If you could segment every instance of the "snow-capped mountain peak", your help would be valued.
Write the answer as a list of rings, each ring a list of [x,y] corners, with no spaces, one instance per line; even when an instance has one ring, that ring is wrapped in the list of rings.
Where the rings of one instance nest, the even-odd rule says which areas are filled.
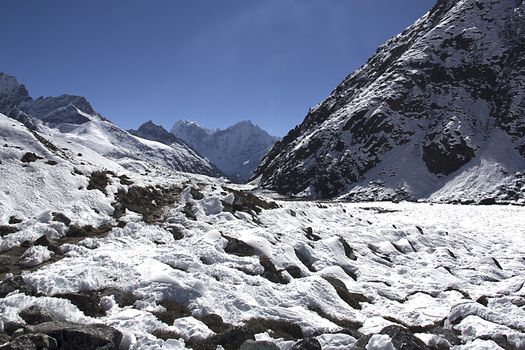
[[[174,135],[181,139],[207,158],[212,162],[233,181],[238,182],[246,182],[252,175],[259,162],[278,139],[277,137],[272,136],[248,120],[243,120],[223,130],[218,129],[212,130],[201,127],[197,123],[189,121],[177,121],[174,125],[171,131]]]

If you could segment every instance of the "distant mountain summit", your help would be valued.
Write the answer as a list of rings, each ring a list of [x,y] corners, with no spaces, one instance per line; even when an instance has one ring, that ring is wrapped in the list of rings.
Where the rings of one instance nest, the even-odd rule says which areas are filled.
[[[177,121],[170,132],[181,139],[201,154],[209,159],[212,163],[233,181],[238,182],[245,182],[249,180],[261,160],[264,156],[271,148],[278,138],[270,135],[259,127],[248,121],[242,121],[223,130],[212,130],[201,127],[197,123],[189,121]]]
[[[161,126],[154,123],[151,120],[141,125],[137,130],[127,130],[132,134],[139,137],[150,140],[159,142],[168,145],[175,143],[180,143],[180,139],[179,139],[174,135]]]
[[[217,168],[167,131],[163,134],[157,130],[157,139],[164,137],[171,138],[172,142],[165,142],[157,140],[152,141],[132,135],[116,126],[96,112],[84,97],[65,94],[57,97],[40,97],[36,99],[31,98],[25,86],[18,83],[16,78],[4,73],[0,73],[0,113],[24,123],[27,127],[35,132],[46,134],[51,138],[67,139],[72,143],[85,147],[86,151],[82,152],[83,156],[103,162],[103,158],[109,159],[128,169],[141,173],[180,171],[215,176],[222,176]],[[155,128],[153,123],[147,124],[140,130],[151,134]]]
[[[522,171],[525,167],[525,6],[522,0],[495,1],[485,0],[439,0],[431,10],[414,24],[381,46],[365,65],[345,79],[326,100],[310,110],[304,121],[275,145],[256,172],[262,186],[287,194],[315,197],[339,197],[366,200],[389,199],[427,199],[439,201],[477,201],[487,196],[511,201],[524,196]]]

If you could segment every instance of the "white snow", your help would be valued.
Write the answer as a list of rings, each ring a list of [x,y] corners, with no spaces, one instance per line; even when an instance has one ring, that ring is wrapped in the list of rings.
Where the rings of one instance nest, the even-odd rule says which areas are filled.
[[[395,350],[395,348],[391,341],[391,338],[387,335],[378,334],[374,334],[370,339],[367,344],[365,348],[368,350]]]

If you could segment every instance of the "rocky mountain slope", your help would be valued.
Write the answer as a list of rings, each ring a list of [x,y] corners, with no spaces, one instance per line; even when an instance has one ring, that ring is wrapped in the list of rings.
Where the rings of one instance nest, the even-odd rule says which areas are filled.
[[[327,99],[310,110],[304,121],[275,145],[256,172],[262,186],[287,194],[320,197],[340,197],[351,199],[427,199],[437,201],[477,201],[483,198],[515,202],[524,196],[523,180],[525,165],[525,5],[522,0],[439,0],[431,10],[414,24],[379,48],[364,66],[346,78]]]
[[[182,141],[173,134],[169,132],[163,127],[154,123],[151,120],[139,126],[138,130],[127,130],[132,134],[139,137],[150,140],[160,142],[164,144],[169,145],[173,143],[179,143]]]
[[[223,130],[211,130],[203,128],[194,122],[184,121],[177,121],[170,132],[187,143],[202,155],[206,157],[234,182],[245,182],[252,176],[254,171],[260,162],[278,138],[270,135],[249,121],[243,121],[238,123]]]
[[[0,344],[7,349],[180,350],[241,350],[268,349],[272,350],[455,349],[523,349],[525,345],[525,268],[523,239],[525,207],[436,205],[424,203],[373,203],[369,204],[305,201],[275,201],[252,193],[249,186],[228,184],[222,179],[177,172],[152,176],[126,170],[118,162],[97,153],[97,158],[77,155],[84,147],[70,140],[67,133],[42,134],[0,113],[0,335]]]
[[[116,126],[96,112],[85,98],[80,96],[66,95],[55,97],[40,97],[36,99],[31,98],[26,88],[17,82],[15,78],[0,72],[0,112],[18,120],[22,121],[34,131],[51,139],[56,139],[65,143],[60,147],[71,148],[69,144],[75,144],[80,153],[84,154],[88,161],[92,158],[96,159],[107,158],[114,160],[124,167],[139,172],[159,172],[182,171],[217,176],[221,175],[214,165],[199,155],[185,144],[176,140],[168,146],[159,142],[155,142],[134,136]]]

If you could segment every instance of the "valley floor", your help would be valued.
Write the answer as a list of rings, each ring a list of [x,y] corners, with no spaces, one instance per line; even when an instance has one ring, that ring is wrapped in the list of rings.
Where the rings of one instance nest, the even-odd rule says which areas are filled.
[[[523,348],[525,344],[525,208],[517,206],[473,206],[402,203],[374,203],[360,204],[277,201],[278,208],[254,212],[248,198],[213,183],[181,188],[178,202],[167,210],[161,221],[147,225],[141,215],[128,211],[119,219],[122,227],[114,227],[105,235],[85,239],[76,244],[66,243],[60,247],[65,256],[50,264],[23,273],[23,281],[33,293],[13,291],[0,300],[3,321],[24,322],[17,313],[31,305],[39,305],[47,309],[58,319],[81,323],[105,323],[124,333],[124,342],[135,349],[153,349],[206,348],[206,339],[217,339],[221,330],[251,321],[276,320],[272,331],[261,327],[255,338],[276,343],[280,349],[289,349],[297,336],[282,324],[282,320],[299,327],[303,337],[315,336],[324,349],[348,349],[360,336],[376,333],[390,324],[402,324],[431,346],[454,346],[458,349],[493,348]],[[41,216],[18,225],[21,231],[3,236],[0,248],[8,253],[8,245],[17,246],[24,240],[34,241],[41,233],[65,233],[65,224]],[[102,312],[88,316],[71,295],[92,295],[97,290]],[[50,257],[34,252],[37,263]]]

